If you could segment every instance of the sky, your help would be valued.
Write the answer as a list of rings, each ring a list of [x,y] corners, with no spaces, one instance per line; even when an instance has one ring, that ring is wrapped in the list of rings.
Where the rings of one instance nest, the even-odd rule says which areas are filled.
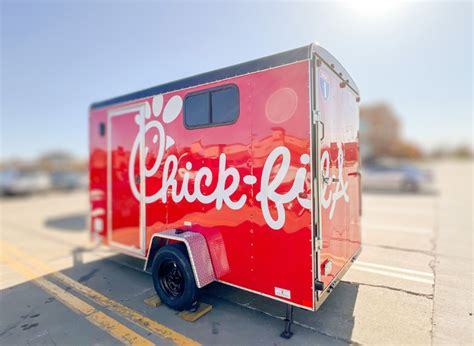
[[[166,82],[317,42],[327,49],[345,66],[360,88],[363,104],[387,102],[401,118],[404,137],[428,150],[442,146],[472,145],[473,130],[472,115],[472,29],[473,6],[471,2],[434,2],[400,3],[378,1],[326,2],[249,2],[73,1],[1,1],[1,145],[0,160],[16,158],[32,159],[48,151],[65,151],[85,159],[88,151],[88,107],[93,102],[139,90]]]

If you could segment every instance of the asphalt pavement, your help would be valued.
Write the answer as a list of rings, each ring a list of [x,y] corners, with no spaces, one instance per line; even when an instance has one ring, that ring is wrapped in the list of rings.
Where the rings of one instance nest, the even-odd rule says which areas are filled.
[[[87,230],[87,193],[83,191],[64,193],[57,192],[27,197],[3,198],[0,202],[1,219],[0,286],[0,345],[21,345],[158,344],[162,345],[183,344],[253,345],[356,344],[472,344],[473,280],[473,218],[473,162],[446,161],[433,165],[438,193],[406,194],[389,192],[363,193],[363,252],[319,311],[313,313],[296,309],[293,339],[287,340],[278,337],[284,326],[285,305],[275,301],[215,282],[204,289],[201,301],[212,305],[212,310],[195,322],[185,322],[172,310],[164,306],[150,307],[143,300],[154,295],[150,276],[141,271],[144,262],[90,243]]]

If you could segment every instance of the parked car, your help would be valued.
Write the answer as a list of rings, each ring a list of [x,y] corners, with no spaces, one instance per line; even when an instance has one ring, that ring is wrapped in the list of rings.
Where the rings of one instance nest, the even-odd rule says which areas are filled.
[[[0,190],[2,194],[11,195],[16,195],[42,192],[51,188],[51,183],[49,175],[45,172],[39,171],[34,171],[10,169],[0,172]]]
[[[66,190],[72,190],[81,188],[85,188],[87,185],[87,180],[85,175],[77,172],[65,171],[59,171],[51,173],[51,179],[52,185],[55,189]]]
[[[423,170],[413,165],[393,162],[368,162],[363,165],[362,170],[362,187],[366,190],[394,190],[402,192],[412,192],[431,191],[433,188],[433,181],[431,171]]]

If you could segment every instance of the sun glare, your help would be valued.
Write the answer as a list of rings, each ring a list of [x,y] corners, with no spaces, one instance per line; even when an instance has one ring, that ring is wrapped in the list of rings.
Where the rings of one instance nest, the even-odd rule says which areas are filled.
[[[368,16],[380,16],[384,15],[388,13],[396,7],[401,1],[389,0],[355,0],[347,2],[353,9],[361,15]]]

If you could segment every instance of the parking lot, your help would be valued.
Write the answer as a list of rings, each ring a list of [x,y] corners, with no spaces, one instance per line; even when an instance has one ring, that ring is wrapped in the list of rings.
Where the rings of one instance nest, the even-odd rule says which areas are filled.
[[[455,343],[472,345],[472,285],[473,275],[472,252],[472,223],[473,163],[452,161],[434,165],[437,193],[411,195],[389,192],[365,193],[363,199],[363,252],[319,311],[314,313],[296,309],[293,339],[287,340],[278,337],[284,326],[285,305],[269,299],[216,283],[204,288],[201,301],[212,305],[213,310],[195,322],[186,322],[165,306],[151,307],[143,301],[154,294],[150,276],[142,271],[142,261],[112,252],[89,242],[86,219],[88,199],[86,192],[52,193],[27,197],[7,198],[0,200],[1,210],[0,345],[51,344],[116,344],[120,339],[133,344],[218,344],[222,345],[291,344],[374,344],[378,343],[405,344]]]

